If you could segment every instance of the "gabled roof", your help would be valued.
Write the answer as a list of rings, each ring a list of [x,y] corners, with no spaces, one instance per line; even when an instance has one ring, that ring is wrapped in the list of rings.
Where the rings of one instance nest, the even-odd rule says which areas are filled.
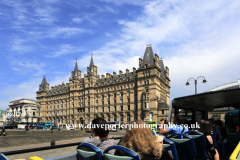
[[[150,66],[154,65],[155,60],[153,52],[151,45],[147,45],[144,55],[143,60],[141,66],[141,68],[144,67],[144,64],[146,61],[149,62]]]
[[[93,61],[93,57],[91,55],[91,59],[89,67],[89,71],[92,72],[93,72],[93,68],[94,62]]]
[[[46,77],[44,75],[41,85],[42,90],[45,90],[47,82]]]
[[[77,76],[78,65],[77,64],[77,58],[76,61],[74,71],[74,76]]]

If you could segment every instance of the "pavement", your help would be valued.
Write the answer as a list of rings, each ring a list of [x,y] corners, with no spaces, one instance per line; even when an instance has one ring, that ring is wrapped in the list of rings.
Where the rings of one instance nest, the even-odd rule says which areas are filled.
[[[9,131],[7,136],[3,137],[0,137],[0,152],[14,151],[17,150],[28,149],[41,147],[50,146],[50,142],[54,136],[55,141],[55,145],[67,144],[72,143],[81,142],[84,138],[89,136],[91,134],[84,131],[75,131],[77,130],[71,131],[64,130],[62,131],[54,131],[54,133],[50,133],[50,131],[27,131],[29,132],[21,131]],[[37,156],[43,158],[43,159],[55,157],[76,153],[76,147],[78,146],[69,146],[71,147],[66,147],[60,148],[41,151],[25,153],[21,154],[9,155],[6,156],[11,160],[21,159],[25,159],[27,160],[31,157],[33,156]],[[125,135],[125,130],[121,130],[120,132],[110,132],[109,134],[109,138],[116,137],[121,137]],[[45,137],[45,142],[34,141],[34,140],[39,138],[40,135]],[[7,138],[8,136],[8,139],[4,141],[11,145],[8,146],[5,142],[5,146],[3,148],[3,140]],[[32,144],[27,144],[27,142],[32,142]],[[13,140],[14,138],[15,142],[13,145]],[[78,137],[79,138],[74,138],[74,137]],[[64,137],[61,139],[59,138]],[[77,135],[79,136],[74,136]]]

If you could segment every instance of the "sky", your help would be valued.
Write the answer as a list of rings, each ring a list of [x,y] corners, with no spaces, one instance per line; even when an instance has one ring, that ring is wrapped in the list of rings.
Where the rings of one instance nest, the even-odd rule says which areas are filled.
[[[200,1],[190,0],[88,0],[17,0],[0,0],[0,109],[6,109],[11,101],[23,98],[36,99],[36,94],[43,77],[46,76],[48,83],[52,86],[68,82],[69,75],[74,68],[77,57],[78,66],[83,75],[89,65],[92,53],[94,62],[98,69],[98,74],[112,73],[121,70],[125,73],[127,68],[132,71],[134,67],[139,68],[138,59],[142,58],[147,44],[151,44],[154,52],[162,58],[165,66],[168,66],[170,75],[170,99],[193,94],[195,93],[194,81],[190,81],[190,86],[185,85],[190,77],[204,76],[208,80],[206,84],[201,83],[202,79],[198,79],[197,92],[200,93],[221,85],[239,80],[240,61],[240,9],[240,1],[234,0],[204,0]]]

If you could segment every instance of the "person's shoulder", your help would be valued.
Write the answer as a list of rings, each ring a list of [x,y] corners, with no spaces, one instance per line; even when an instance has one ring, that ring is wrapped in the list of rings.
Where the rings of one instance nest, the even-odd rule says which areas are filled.
[[[112,139],[107,139],[103,142],[108,143],[110,143],[114,145],[117,145],[118,143],[116,140]]]

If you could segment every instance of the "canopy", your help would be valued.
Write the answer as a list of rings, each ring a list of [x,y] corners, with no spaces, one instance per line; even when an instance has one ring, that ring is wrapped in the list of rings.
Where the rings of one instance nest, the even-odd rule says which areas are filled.
[[[211,111],[216,108],[226,107],[230,107],[231,106],[236,108],[240,108],[240,88],[236,88],[238,89],[221,90],[217,91],[206,92],[198,94],[187,96],[176,98],[173,99],[172,104],[173,107],[177,107],[181,108],[192,109],[200,110]]]

